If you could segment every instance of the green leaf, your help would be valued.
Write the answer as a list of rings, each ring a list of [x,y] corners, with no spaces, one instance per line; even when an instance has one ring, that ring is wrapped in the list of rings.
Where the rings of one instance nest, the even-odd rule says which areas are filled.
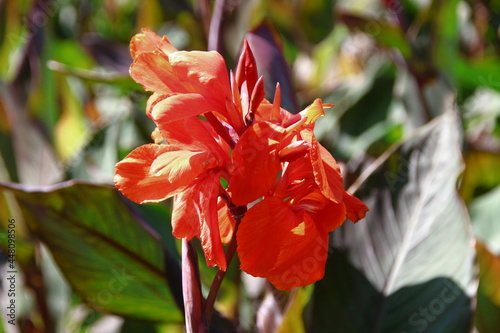
[[[314,288],[313,285],[309,285],[309,286],[297,288],[293,294],[288,302],[287,307],[283,316],[283,320],[279,328],[279,332],[290,332],[299,333],[306,332],[306,329],[302,315],[305,307],[308,303],[311,297]]]
[[[325,275],[324,279],[316,283],[313,297],[311,331],[321,333],[333,332],[352,333],[379,332],[435,332],[444,333],[469,332],[471,303],[469,299],[451,279],[442,277],[433,279],[423,283],[402,288],[391,295],[385,296],[376,289],[364,275],[349,262],[346,252],[335,250],[327,262]]]
[[[482,58],[477,60],[471,61],[462,58],[457,60],[456,64],[452,70],[456,74],[459,84],[471,89],[475,89],[479,86],[487,87],[500,92],[500,64],[497,58]]]
[[[411,57],[411,49],[410,45],[405,38],[403,32],[399,26],[393,25],[385,21],[367,17],[360,16],[344,12],[345,13],[340,13],[339,17],[340,21],[346,25],[351,30],[356,32],[360,31],[373,37],[380,45],[391,48],[396,48],[406,60]]]
[[[495,253],[500,253],[500,225],[498,222],[498,216],[500,216],[500,205],[498,204],[500,201],[500,186],[497,186],[495,189],[474,199],[470,206],[470,212],[474,234],[483,242]]]
[[[456,189],[456,181],[463,167],[459,146],[459,128],[455,113],[449,110],[420,132],[418,136],[403,146],[374,174],[368,179],[364,194],[359,196],[370,209],[365,219],[356,224],[347,223],[333,233],[334,244],[348,251],[348,259],[356,269],[363,273],[372,288],[359,289],[353,281],[351,293],[357,293],[345,317],[332,315],[332,322],[348,322],[362,318],[372,332],[403,331],[427,330],[434,332],[468,332],[471,320],[471,299],[475,291],[476,279],[474,271],[474,250],[469,218]],[[366,313],[360,316],[355,310],[355,303],[362,307],[367,306],[358,302],[372,298],[373,304],[365,309]],[[333,292],[342,293],[337,287],[331,286]],[[361,328],[352,332],[367,332]],[[420,308],[431,312],[428,316]],[[342,270],[335,273],[342,276]]]
[[[469,149],[464,156],[466,167],[460,189],[460,193],[465,202],[468,204],[473,200],[473,198],[485,193],[500,185],[500,173],[497,172],[500,168],[500,156],[495,153],[484,151]]]
[[[430,12],[432,23],[433,34],[432,49],[432,56],[434,61],[440,69],[444,70],[453,83],[455,81],[456,65],[459,59],[459,27],[458,8],[459,0],[451,0],[447,1],[433,1],[430,8]]]
[[[63,274],[73,288],[85,302],[99,311],[140,319],[168,322],[180,322],[183,318],[168,286],[167,275],[171,276],[176,267],[171,264],[165,268],[166,259],[159,239],[143,227],[129,207],[115,189],[98,185],[72,182],[68,182],[45,187],[28,187],[12,184],[0,184],[2,189],[11,189],[18,201],[25,219],[32,231],[47,245]]]

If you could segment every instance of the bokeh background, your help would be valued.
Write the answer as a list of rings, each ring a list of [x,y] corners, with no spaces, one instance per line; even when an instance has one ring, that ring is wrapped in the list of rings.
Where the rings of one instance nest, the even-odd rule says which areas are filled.
[[[170,203],[137,206],[120,196],[113,188],[114,165],[136,147],[149,142],[154,125],[144,114],[148,94],[128,76],[130,38],[144,26],[168,37],[178,49],[217,50],[225,57],[229,69],[234,68],[244,37],[250,42],[266,84],[266,96],[272,100],[276,82],[281,82],[284,108],[296,113],[318,97],[335,104],[317,124],[317,136],[342,165],[346,186],[369,205],[371,211],[364,221],[334,230],[325,279],[314,285],[289,292],[277,292],[271,286],[240,273],[234,262],[218,299],[214,331],[273,332],[500,332],[500,2],[493,0],[317,0],[184,0],[0,0],[0,239],[2,272],[9,270],[6,252],[9,219],[16,220],[17,310],[16,327],[7,323],[5,307],[8,301],[5,278],[1,282],[2,332],[183,332],[183,318],[179,308],[179,244],[169,232]],[[202,280],[205,290],[215,273],[200,259]]]

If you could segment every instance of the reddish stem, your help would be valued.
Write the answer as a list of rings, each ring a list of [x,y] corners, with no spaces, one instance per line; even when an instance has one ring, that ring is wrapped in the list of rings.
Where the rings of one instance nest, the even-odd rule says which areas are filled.
[[[238,206],[233,204],[229,195],[224,188],[221,187],[220,197],[226,204],[235,221],[235,225],[232,237],[225,254],[227,264],[227,268],[229,268],[232,259],[236,251],[237,245],[237,240],[236,236],[239,225],[247,209],[247,206]],[[219,269],[210,288],[210,290],[205,303],[205,311],[206,327],[209,328],[214,305],[216,298],[222,282],[227,272]]]

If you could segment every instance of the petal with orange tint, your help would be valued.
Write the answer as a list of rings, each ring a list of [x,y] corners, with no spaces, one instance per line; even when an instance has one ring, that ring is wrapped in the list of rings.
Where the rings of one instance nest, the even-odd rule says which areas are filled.
[[[294,115],[282,108],[275,106],[265,99],[261,103],[257,109],[256,114],[256,121],[265,121],[276,122],[282,125],[289,121]]]
[[[162,95],[155,93],[154,93],[148,98],[146,106],[146,114],[149,118],[153,119],[152,116],[152,111],[154,106],[159,102],[171,96],[172,95]]]
[[[281,128],[266,122],[258,122],[247,129],[241,137],[236,146],[233,152],[234,173],[230,180],[230,189],[233,201],[236,205],[245,205],[263,196],[269,191],[276,180],[278,171],[282,168],[280,162],[276,149],[277,149],[283,132]]]
[[[213,156],[207,152],[197,152],[182,150],[174,146],[164,145],[148,144],[135,149],[126,157],[115,166],[116,175],[114,181],[117,188],[126,196],[130,199],[139,203],[150,202],[158,202],[170,197],[180,192],[205,170],[204,166],[213,163]]]
[[[328,232],[332,231],[339,227],[345,222],[346,218],[346,208],[344,203],[337,203],[330,201],[325,207],[324,209],[318,211],[311,214],[315,222],[317,227],[322,229]]]
[[[220,186],[219,180],[220,174],[213,171],[195,182],[188,188],[180,194],[176,196],[172,222],[174,236],[180,238],[185,237],[190,238],[196,235],[201,241],[202,246],[208,266],[212,267],[216,265],[222,270],[225,271],[227,267],[224,250],[222,245],[218,219],[217,202]]]
[[[344,190],[342,177],[340,173],[340,169],[335,160],[327,150],[318,143],[312,131],[308,130],[301,131],[301,136],[307,141],[311,143],[310,154],[310,158],[314,174],[315,181],[324,195],[329,199],[335,202],[341,202],[343,197]]]
[[[317,98],[312,104],[302,111],[299,114],[307,118],[305,125],[308,125],[313,123],[320,117],[325,115],[321,99]]]
[[[217,165],[221,165],[225,159],[229,159],[228,152],[224,151],[214,138],[216,135],[212,128],[207,121],[203,121],[193,116],[172,122],[168,122],[168,117],[164,114],[160,113],[158,114],[154,114],[154,119],[157,124],[162,136],[168,143],[187,150],[210,151],[213,156],[217,159]]]
[[[268,272],[275,267],[279,255],[284,238],[295,228],[300,224],[301,220],[288,206],[284,201],[276,197],[267,197],[249,209],[242,220],[237,233],[238,254],[241,262],[241,269],[254,276],[262,277],[266,277]]]
[[[239,89],[246,80],[250,95],[254,86],[258,79],[258,75],[256,62],[250,47],[247,40],[245,38],[243,49],[239,59],[236,71],[236,81]]]
[[[157,93],[161,95],[167,94],[169,95],[177,93],[188,93],[183,82],[178,80],[177,75],[174,71],[169,61],[169,56],[162,52],[157,50],[157,51],[142,53],[137,55],[129,70],[131,78],[143,86],[145,90]]]
[[[162,51],[167,54],[178,51],[170,42],[167,36],[160,37],[154,32],[148,29],[143,28],[141,33],[137,34],[131,39],[130,46],[130,50],[132,58],[135,59],[137,55],[142,53],[154,51],[158,49]]]
[[[232,238],[235,225],[235,221],[228,208],[225,202],[219,199],[218,204],[218,213],[219,227],[221,238],[222,244],[228,244]]]
[[[229,82],[229,78],[224,58],[218,53],[214,51],[207,52],[201,51],[180,51],[173,53],[169,56],[171,65],[174,70],[176,75],[176,79],[184,84],[187,92],[199,93],[203,95],[208,99],[213,99],[210,104],[218,103],[221,109],[225,107],[225,100],[232,97]]]
[[[155,122],[167,125],[171,122],[185,118],[204,114],[205,112],[218,111],[219,107],[210,100],[206,99],[203,95],[195,93],[187,93],[185,94],[173,95],[159,101],[152,106],[151,116]],[[225,108],[221,111],[225,114]]]
[[[326,261],[328,253],[328,241],[329,237],[328,233],[318,228],[308,213],[304,213],[302,221],[296,228],[287,231],[280,245],[280,252],[275,267],[266,274],[267,279],[277,288],[283,290],[288,290],[300,286],[308,285],[317,281],[323,278]]]
[[[346,191],[344,194],[344,203],[346,207],[347,212],[347,216],[352,222],[356,222],[361,219],[365,217],[366,213],[369,209],[361,200],[352,195]]]
[[[188,240],[200,236],[200,218],[198,214],[197,205],[193,200],[191,191],[187,190],[180,193],[174,196],[171,221],[172,227],[172,234],[178,239],[185,238]]]

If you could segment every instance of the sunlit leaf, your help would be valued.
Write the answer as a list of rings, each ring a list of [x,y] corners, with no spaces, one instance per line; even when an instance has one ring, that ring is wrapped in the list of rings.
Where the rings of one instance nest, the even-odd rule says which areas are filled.
[[[77,152],[82,148],[90,134],[85,121],[85,117],[83,113],[83,107],[64,76],[59,75],[59,88],[58,92],[62,113],[54,129],[55,149],[63,161],[67,161]]]
[[[304,322],[303,317],[304,308],[308,303],[312,295],[313,289],[313,285],[308,285],[310,286],[298,288],[292,296],[288,303],[287,307],[283,316],[283,320],[279,328],[279,332],[287,333],[288,332],[292,333],[307,332]]]
[[[460,194],[466,203],[470,203],[474,197],[489,191],[500,184],[500,173],[497,171],[500,170],[500,156],[494,153],[485,151],[479,151],[470,149],[466,152],[464,157],[466,166],[463,178],[460,187]]]
[[[456,117],[450,109],[416,138],[405,145],[376,173],[369,178],[365,192],[359,195],[371,210],[365,219],[356,224],[347,223],[333,233],[335,245],[348,250],[348,257],[353,266],[367,277],[362,290],[353,284],[351,293],[358,293],[355,299],[372,299],[372,305],[362,317],[368,327],[375,327],[384,331],[408,331],[426,329],[438,332],[468,332],[471,319],[471,299],[475,292],[476,278],[474,272],[474,249],[468,214],[456,190],[456,181],[463,167],[459,146],[459,129]],[[332,318],[332,322],[356,320],[360,315],[346,308],[346,316]],[[430,310],[428,318],[419,308]],[[339,279],[344,278],[341,271],[337,271]],[[331,292],[340,292],[334,286]]]
[[[500,226],[498,218],[500,215],[500,186],[497,186],[495,189],[474,199],[470,205],[470,212],[474,233],[478,239],[487,245],[489,249],[495,253],[500,253]]]
[[[35,234],[47,245],[63,274],[73,288],[85,302],[100,311],[141,319],[169,322],[182,322],[182,316],[169,289],[167,277],[179,269],[171,261],[167,268],[165,254],[158,237],[148,231],[114,188],[80,183],[70,182],[53,186],[33,188],[11,184],[1,184],[3,189],[10,189],[17,199],[27,223]]]

